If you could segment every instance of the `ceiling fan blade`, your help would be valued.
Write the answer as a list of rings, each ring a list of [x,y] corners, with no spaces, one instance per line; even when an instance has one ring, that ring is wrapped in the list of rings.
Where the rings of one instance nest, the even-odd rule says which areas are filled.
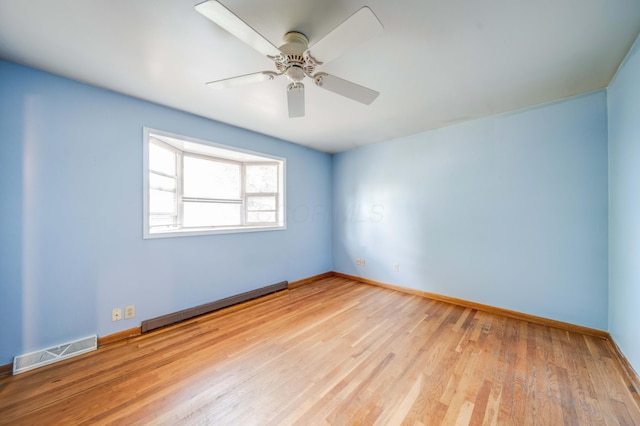
[[[303,117],[305,113],[304,85],[300,83],[291,83],[287,88],[288,105],[289,115],[290,118]]]
[[[383,30],[383,26],[371,9],[365,6],[360,9],[309,48],[312,57],[316,60],[322,63],[326,63],[340,56],[343,52],[356,45],[366,40],[371,38]]]
[[[194,7],[198,12],[259,52],[267,56],[276,57],[281,54],[280,50],[245,22],[216,0],[209,0],[198,4]]]
[[[379,96],[379,92],[376,91],[346,80],[324,73],[319,73],[314,76],[314,82],[320,87],[327,90],[364,104],[369,105]]]
[[[216,89],[224,89],[238,87],[251,84],[274,79],[277,74],[273,72],[268,71],[259,72],[225,79],[214,81],[208,82],[205,84],[209,87]]]

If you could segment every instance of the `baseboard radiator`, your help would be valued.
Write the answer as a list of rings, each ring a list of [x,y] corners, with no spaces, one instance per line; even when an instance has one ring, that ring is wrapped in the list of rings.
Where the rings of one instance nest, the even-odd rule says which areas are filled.
[[[32,352],[14,357],[13,370],[14,375],[47,365],[88,352],[92,351],[97,349],[97,336],[94,335],[71,342]]]
[[[226,298],[183,310],[144,321],[141,324],[141,333],[145,333],[165,326],[173,324],[201,315],[205,314],[230,306],[260,297],[273,293],[284,290],[288,288],[288,281],[283,281],[278,283]]]

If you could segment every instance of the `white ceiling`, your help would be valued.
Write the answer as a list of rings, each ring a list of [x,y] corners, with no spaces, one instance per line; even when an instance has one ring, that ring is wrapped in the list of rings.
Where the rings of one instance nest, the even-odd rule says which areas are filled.
[[[371,105],[365,106],[306,83],[306,117],[290,119],[287,112],[286,79],[282,78],[245,87],[218,91],[205,87],[204,82],[265,70],[273,70],[273,63],[196,12],[193,7],[202,0],[0,0],[0,57],[98,86],[328,152],[338,152],[373,143],[606,87],[640,30],[640,1],[636,0],[387,0],[219,0],[278,47],[285,33],[294,29],[307,35],[312,44],[365,4],[372,9],[386,28],[381,34],[318,69],[379,91],[382,95]]]

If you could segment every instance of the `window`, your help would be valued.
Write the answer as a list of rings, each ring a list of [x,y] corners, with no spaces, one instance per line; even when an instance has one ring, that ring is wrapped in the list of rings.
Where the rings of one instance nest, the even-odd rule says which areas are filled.
[[[145,128],[143,145],[144,163],[144,238],[285,229],[284,200],[284,175],[285,161],[282,159],[151,129]]]

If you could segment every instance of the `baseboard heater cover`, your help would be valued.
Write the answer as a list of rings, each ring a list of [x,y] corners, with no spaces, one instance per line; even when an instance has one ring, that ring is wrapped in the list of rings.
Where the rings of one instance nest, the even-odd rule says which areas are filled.
[[[88,352],[92,351],[97,349],[97,336],[94,335],[71,342],[32,352],[14,357],[13,370],[14,375],[47,365]]]
[[[288,281],[283,281],[278,283],[215,301],[151,319],[142,321],[141,326],[141,333],[145,333],[162,327],[176,323],[201,315],[205,314],[230,306],[280,291],[288,288]]]

